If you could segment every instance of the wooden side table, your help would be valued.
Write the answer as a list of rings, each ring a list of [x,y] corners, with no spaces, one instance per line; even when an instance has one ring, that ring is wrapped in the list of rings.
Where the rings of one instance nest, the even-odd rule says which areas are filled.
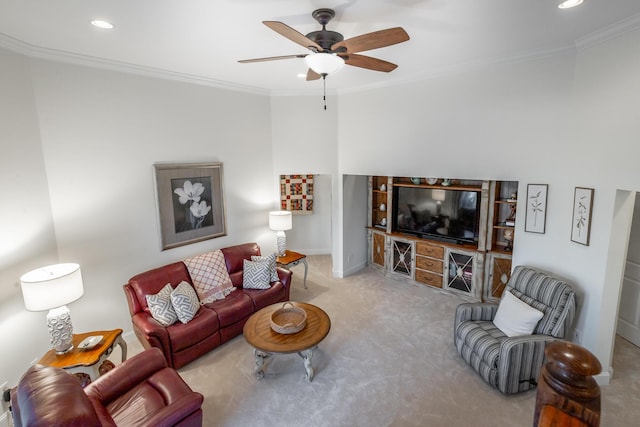
[[[116,344],[120,346],[122,355],[122,361],[126,360],[127,352],[127,346],[122,337],[122,329],[118,329],[107,331],[95,331],[73,335],[73,349],[63,354],[57,354],[54,349],[49,350],[37,363],[41,364],[61,368],[73,373],[83,373],[88,375],[92,382],[100,376],[99,368],[104,363]],[[86,349],[80,348],[79,345],[86,337],[102,335],[102,340],[94,347]]]
[[[302,262],[305,268],[304,271],[304,288],[307,289],[307,285],[306,282],[308,265],[306,259],[306,255],[299,253],[293,251],[285,250],[285,255],[277,257],[276,263],[283,267],[289,269],[292,267],[297,265]]]

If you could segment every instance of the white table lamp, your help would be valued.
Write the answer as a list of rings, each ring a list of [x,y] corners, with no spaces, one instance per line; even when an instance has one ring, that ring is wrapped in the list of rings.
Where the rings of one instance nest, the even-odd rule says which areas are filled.
[[[284,256],[286,249],[286,237],[285,230],[289,230],[292,229],[292,214],[288,211],[274,211],[269,213],[269,228],[277,232],[276,235],[276,239],[278,256]]]
[[[49,310],[47,317],[47,322],[53,348],[59,355],[72,349],[73,329],[69,310],[66,305],[80,298],[84,294],[80,265],[73,263],[61,263],[35,269],[23,275],[20,279],[25,308],[30,311],[42,311]]]

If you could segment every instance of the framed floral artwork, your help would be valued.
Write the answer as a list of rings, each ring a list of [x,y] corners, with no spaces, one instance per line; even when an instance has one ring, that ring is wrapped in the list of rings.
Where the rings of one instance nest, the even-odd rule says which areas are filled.
[[[572,221],[571,240],[574,242],[589,246],[590,235],[591,219],[593,204],[594,189],[588,188],[576,187],[574,192],[573,215]]]
[[[544,184],[528,184],[527,187],[526,212],[525,219],[525,231],[544,234],[546,226],[546,210],[548,185]]]
[[[222,162],[213,163],[154,164],[162,250],[168,249],[226,235],[226,221],[223,186]]]

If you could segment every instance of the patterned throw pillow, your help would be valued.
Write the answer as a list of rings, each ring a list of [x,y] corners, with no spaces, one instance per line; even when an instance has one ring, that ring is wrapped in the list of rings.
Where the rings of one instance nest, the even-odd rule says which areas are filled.
[[[200,306],[197,294],[189,283],[182,281],[171,293],[171,300],[179,321],[185,324],[192,320]]]
[[[255,261],[244,260],[243,265],[243,288],[248,289],[270,289],[270,276],[271,278],[269,263],[266,261],[253,262]]]
[[[280,280],[276,268],[276,260],[277,256],[274,252],[273,254],[266,256],[251,256],[251,261],[266,261],[269,263],[270,277],[270,282],[275,282]]]
[[[153,318],[165,327],[171,325],[176,322],[178,318],[171,301],[171,294],[173,289],[170,283],[167,283],[162,289],[161,291],[154,295],[146,295],[147,304]]]
[[[196,291],[199,298],[202,303],[209,303],[219,299],[222,299],[231,292],[236,289],[232,283],[227,270],[224,255],[219,249],[190,258],[184,260],[194,285]]]

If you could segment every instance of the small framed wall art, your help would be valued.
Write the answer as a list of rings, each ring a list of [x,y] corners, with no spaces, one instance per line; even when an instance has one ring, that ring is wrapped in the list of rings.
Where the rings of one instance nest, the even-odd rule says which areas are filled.
[[[589,246],[590,232],[593,203],[594,189],[588,188],[576,187],[574,192],[573,215],[572,221],[571,240],[574,242]]]
[[[222,162],[212,163],[154,164],[162,250],[168,249],[226,235],[226,221],[223,186]]]
[[[528,184],[527,187],[526,212],[525,221],[525,231],[544,234],[546,225],[547,194],[548,188],[548,184]]]
[[[293,215],[309,215],[313,213],[314,185],[314,175],[310,174],[304,175],[280,175],[280,206],[281,210],[291,211]]]

